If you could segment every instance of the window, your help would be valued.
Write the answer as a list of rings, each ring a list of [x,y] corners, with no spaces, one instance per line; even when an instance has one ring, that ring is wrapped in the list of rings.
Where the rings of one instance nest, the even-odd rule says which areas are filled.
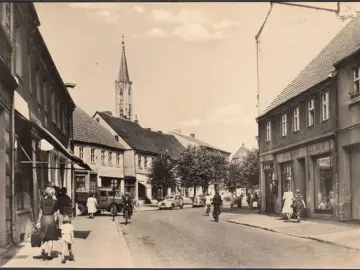
[[[144,167],[147,168],[148,164],[148,158],[146,157],[144,157]]]
[[[99,117],[97,117],[96,120],[98,123],[100,121]]]
[[[269,120],[266,124],[266,142],[270,142],[271,140],[271,123]]]
[[[92,163],[95,163],[95,149],[91,149],[90,160]]]
[[[75,176],[75,187],[76,191],[85,191],[85,176]]]
[[[43,84],[43,103],[45,112],[48,112],[48,102],[47,98],[48,84],[49,83],[45,82]]]
[[[33,67],[32,56],[30,52],[29,51],[28,60],[28,81],[29,85],[28,86],[30,94],[34,93],[33,92]]]
[[[52,122],[55,123],[56,123],[56,110],[55,95],[54,89],[52,89],[51,92],[51,105],[52,113],[51,118],[52,116]]]
[[[64,134],[67,134],[68,130],[68,125],[67,127],[68,123],[67,120],[68,118],[67,109],[68,108],[64,107],[63,116],[63,130]]]
[[[83,159],[84,155],[84,148],[83,147],[79,147],[79,158]]]
[[[119,141],[119,136],[117,135],[115,135],[115,140],[118,141]]]
[[[308,102],[308,127],[310,127],[314,125],[315,113],[314,99],[313,99],[309,101]]]
[[[10,38],[10,33],[11,27],[10,29],[11,21],[11,3],[9,2],[2,2],[0,5],[0,18],[2,18],[2,22],[1,22],[5,30],[5,31],[9,38]]]
[[[358,68],[353,69],[353,81],[354,81],[353,85],[353,89],[352,96],[354,97],[359,95],[360,93],[360,67],[356,67]]]
[[[103,149],[101,152],[101,164],[104,165],[105,165],[105,152]]]
[[[286,136],[287,134],[287,114],[283,114],[282,117],[281,129],[282,131],[282,136]]]
[[[120,166],[120,155],[118,152],[116,155],[116,166]]]
[[[322,94],[322,121],[325,121],[329,119],[329,92],[326,92]]]
[[[17,21],[17,23],[15,23],[15,52],[14,50],[15,56],[15,68],[16,74],[20,77],[22,77],[23,65],[23,49],[22,42],[23,42],[22,38],[22,34],[20,25]]]
[[[333,172],[332,167],[332,159],[331,155],[326,157],[318,158],[316,163],[318,171],[318,175],[315,179],[314,191],[315,199],[315,211],[317,212],[332,211],[334,207],[334,197],[332,175]]]
[[[48,125],[48,116],[49,115],[45,114],[44,119],[44,125],[46,129]]]
[[[299,111],[299,107],[298,107],[294,109],[293,114],[293,132],[295,132],[299,131],[300,125]]]
[[[108,152],[108,165],[111,166],[112,166],[112,152]]]
[[[37,103],[40,105],[42,105],[41,99],[42,91],[42,82],[41,77],[39,72],[37,72],[36,75],[36,85],[37,99]]]
[[[142,156],[138,155],[138,167],[141,168],[142,166],[141,161],[141,157]]]
[[[60,112],[61,108],[60,102],[61,101],[57,100],[57,107],[56,105],[57,109],[56,118],[56,123],[59,128],[60,128],[61,120],[61,110]]]

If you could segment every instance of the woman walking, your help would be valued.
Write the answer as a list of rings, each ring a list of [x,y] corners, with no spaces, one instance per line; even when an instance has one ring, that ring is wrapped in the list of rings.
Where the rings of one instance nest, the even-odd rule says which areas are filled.
[[[97,207],[98,205],[95,195],[95,193],[93,193],[91,197],[90,195],[87,200],[87,210],[90,218],[94,218],[94,213],[98,212],[97,211]]]
[[[37,226],[40,227],[40,234],[42,242],[41,251],[41,257],[45,260],[52,260],[51,254],[53,246],[53,241],[58,240],[58,230],[56,222],[55,215],[57,216],[58,209],[58,205],[57,201],[53,199],[54,194],[54,190],[49,187],[45,189],[45,195],[40,205],[40,210],[38,222]]]
[[[290,219],[293,212],[293,210],[292,205],[294,196],[292,190],[291,192],[289,187],[287,187],[286,192],[285,191],[282,200],[283,198],[283,205],[282,214],[284,219],[286,220]]]

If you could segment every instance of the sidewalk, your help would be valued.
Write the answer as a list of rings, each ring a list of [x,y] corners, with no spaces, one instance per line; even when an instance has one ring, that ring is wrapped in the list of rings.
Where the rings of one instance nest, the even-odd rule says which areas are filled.
[[[86,217],[76,217],[73,222],[75,229],[75,242],[73,245],[73,250],[75,257],[75,262],[66,261],[66,264],[61,264],[61,241],[54,242],[53,255],[54,259],[50,261],[42,261],[39,257],[41,251],[40,248],[32,248],[29,242],[25,242],[16,254],[11,254],[2,256],[2,267],[22,267],[26,268],[33,267],[54,267],[107,268],[129,268],[134,267],[132,259],[126,243],[124,239],[119,226],[119,220],[112,221],[112,217],[103,215],[98,216],[93,219],[89,219]]]
[[[231,223],[240,224],[246,226],[253,227],[279,233],[290,235],[296,237],[310,239],[335,245],[348,248],[360,250],[360,225],[333,221],[315,220],[309,219],[300,221],[302,222],[297,224],[296,220],[286,221],[282,220],[277,216],[271,216],[255,212],[256,210],[250,211],[246,209],[239,209],[228,211],[225,208],[224,211],[221,215],[221,219]]]

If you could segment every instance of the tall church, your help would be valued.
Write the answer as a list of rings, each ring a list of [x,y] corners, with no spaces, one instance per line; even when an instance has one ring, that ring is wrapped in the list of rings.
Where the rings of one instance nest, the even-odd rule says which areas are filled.
[[[115,113],[116,117],[117,117],[133,121],[132,94],[132,82],[130,81],[127,63],[126,57],[125,50],[124,36],[122,36],[122,55],[119,73],[118,78],[115,82],[115,95],[116,93],[115,102],[116,100]]]

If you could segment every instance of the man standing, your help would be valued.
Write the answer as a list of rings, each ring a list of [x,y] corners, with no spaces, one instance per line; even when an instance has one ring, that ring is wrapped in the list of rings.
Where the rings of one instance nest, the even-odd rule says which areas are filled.
[[[58,203],[60,215],[59,217],[60,219],[60,224],[62,224],[63,218],[65,215],[72,216],[71,205],[71,200],[69,196],[67,194],[67,189],[66,187],[62,187],[58,196]]]

